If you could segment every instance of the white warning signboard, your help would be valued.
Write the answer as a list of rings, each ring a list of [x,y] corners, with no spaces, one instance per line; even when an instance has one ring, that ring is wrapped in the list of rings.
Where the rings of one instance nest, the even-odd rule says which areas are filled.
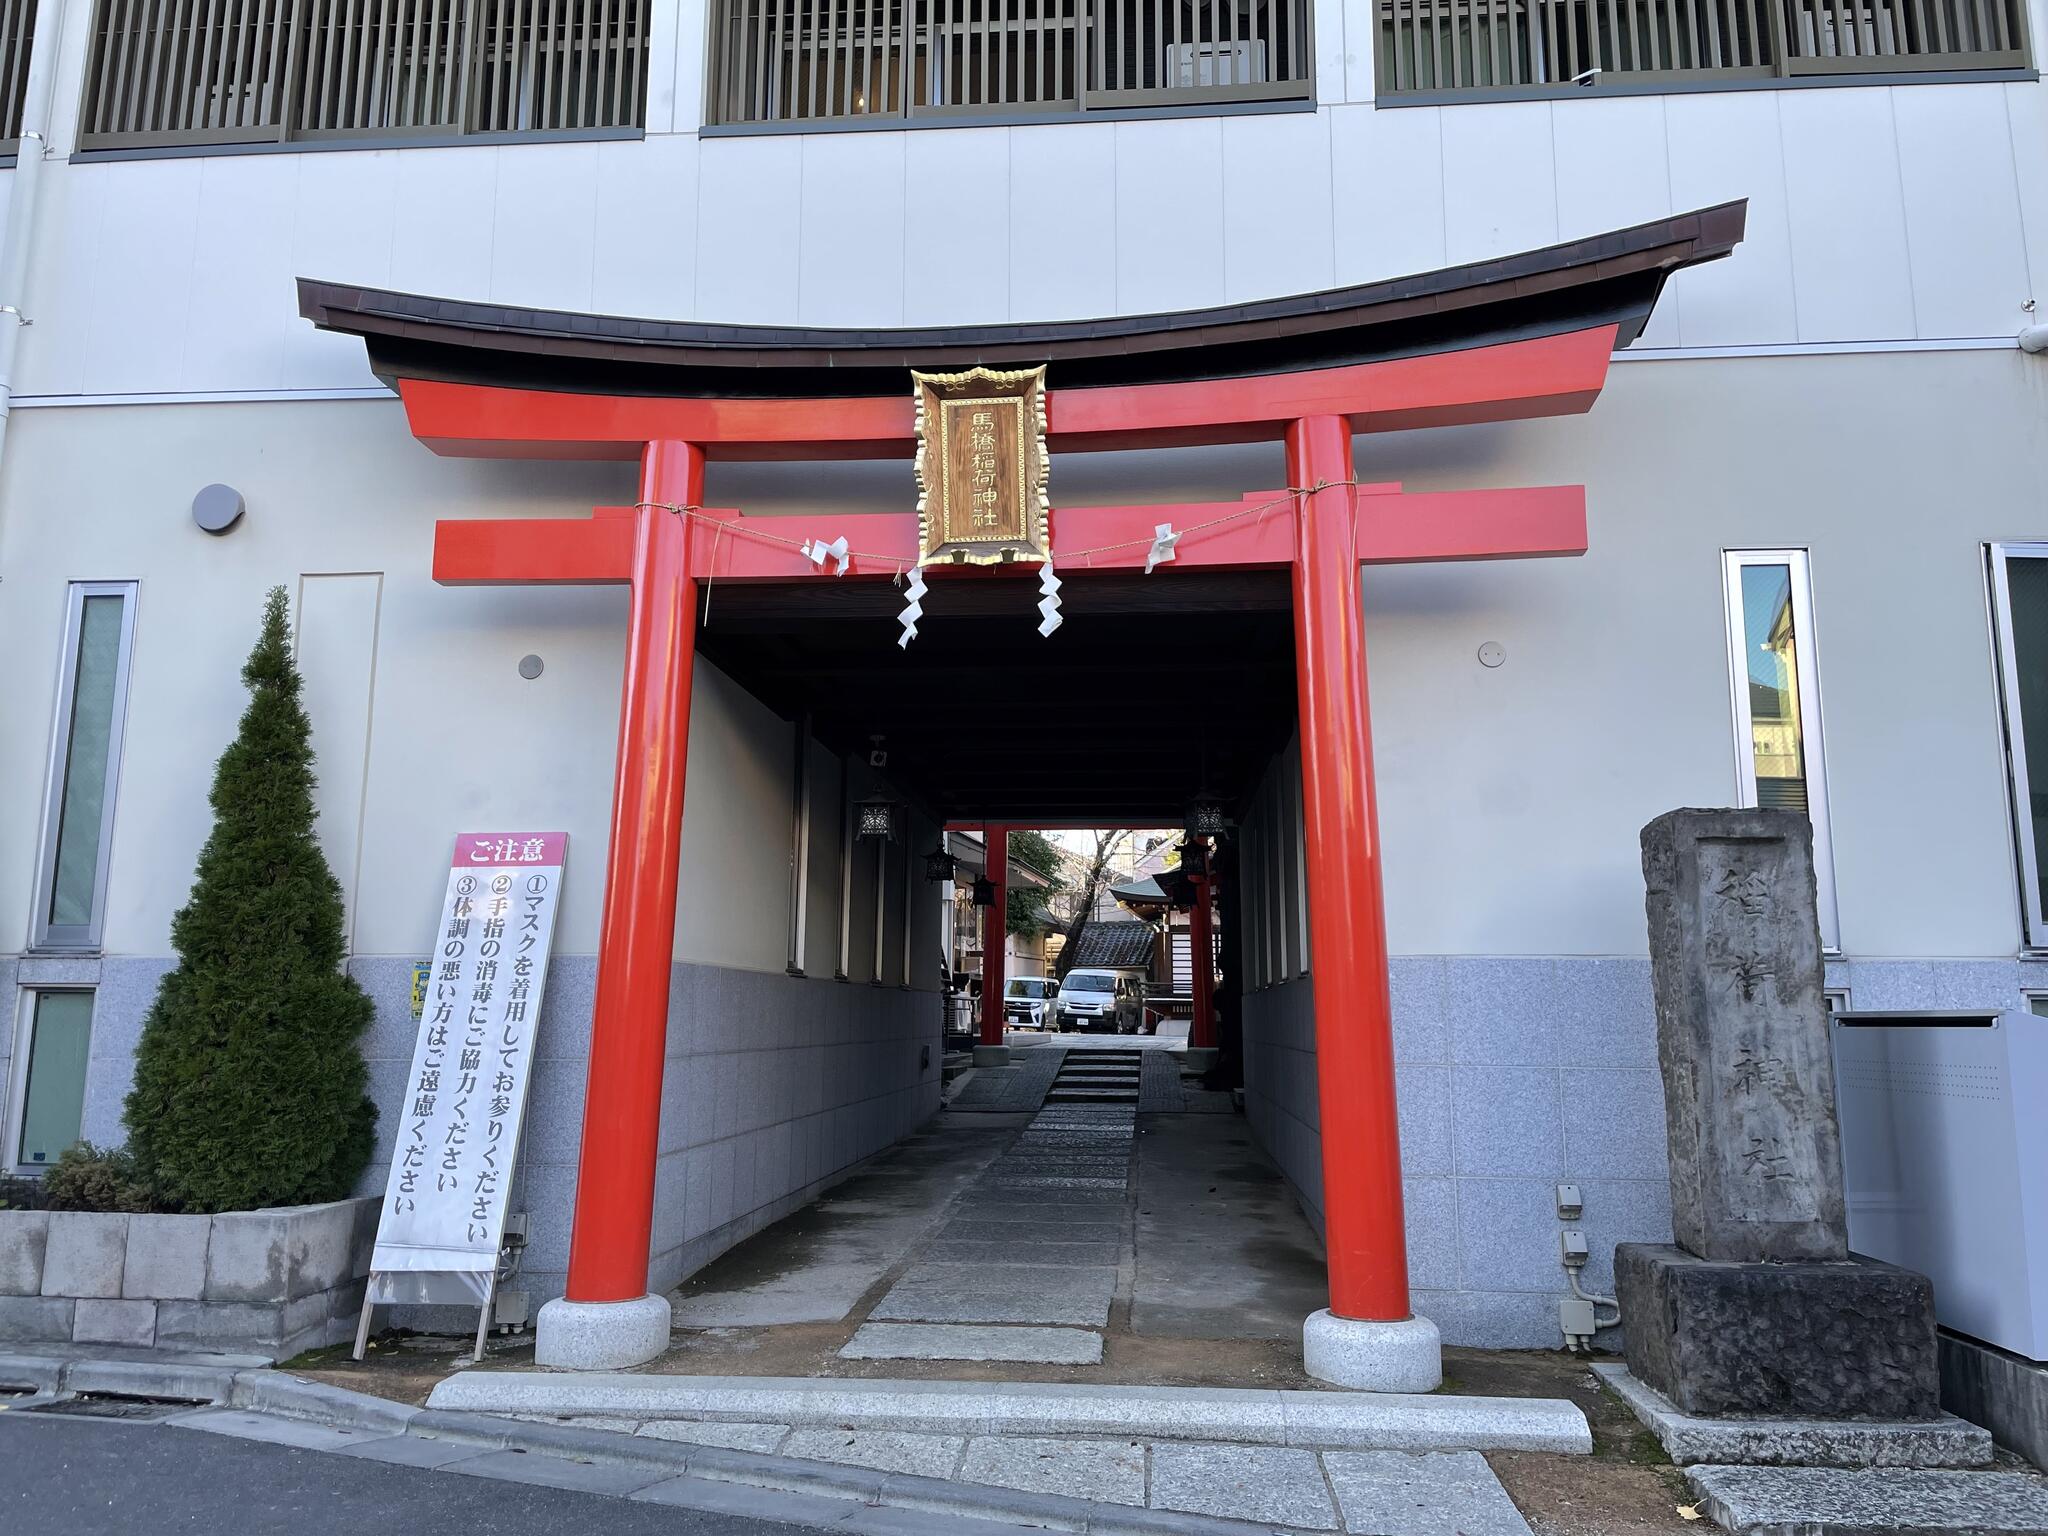
[[[494,1288],[562,882],[567,836],[557,833],[463,833],[456,844],[423,997],[410,1076],[397,1112],[395,1141],[373,1257],[367,1304],[457,1302],[487,1306]]]

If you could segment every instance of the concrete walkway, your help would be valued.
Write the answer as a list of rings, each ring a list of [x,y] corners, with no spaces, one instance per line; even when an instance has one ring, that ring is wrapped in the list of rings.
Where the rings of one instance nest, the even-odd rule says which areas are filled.
[[[978,1099],[964,1093],[923,1132],[872,1160],[857,1176],[692,1276],[675,1296],[676,1348],[653,1369],[706,1374],[833,1375],[952,1375],[986,1380],[999,1363],[1018,1379],[1173,1385],[1308,1385],[1300,1371],[1299,1324],[1327,1299],[1319,1239],[1240,1115],[1196,1112],[1230,1100],[1179,1082],[1180,1041],[1055,1035],[1018,1048],[1007,1076]],[[1028,1105],[1028,1112],[960,1110],[962,1101]],[[1144,1103],[1173,1103],[1179,1111],[1145,1111]]]

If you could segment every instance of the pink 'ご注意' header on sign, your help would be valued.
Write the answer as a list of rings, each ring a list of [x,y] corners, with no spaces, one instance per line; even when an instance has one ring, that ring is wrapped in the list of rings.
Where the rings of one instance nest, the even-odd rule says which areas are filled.
[[[510,833],[469,833],[458,835],[450,867],[472,867],[561,866],[565,860],[566,832],[514,832]]]

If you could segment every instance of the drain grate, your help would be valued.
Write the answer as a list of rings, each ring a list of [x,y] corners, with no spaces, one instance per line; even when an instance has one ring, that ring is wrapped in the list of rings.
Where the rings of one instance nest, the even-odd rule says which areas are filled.
[[[83,1393],[27,1408],[23,1411],[55,1415],[138,1421],[155,1421],[207,1405],[203,1400],[167,1398],[115,1393]]]

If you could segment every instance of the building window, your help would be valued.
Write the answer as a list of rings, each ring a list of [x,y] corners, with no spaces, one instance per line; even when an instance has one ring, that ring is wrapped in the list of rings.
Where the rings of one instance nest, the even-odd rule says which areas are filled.
[[[2025,943],[2030,948],[2048,948],[2048,871],[2043,870],[2043,856],[2048,853],[2048,543],[1991,545],[1988,550],[1995,639],[2002,689],[2002,709],[2018,858]]]
[[[1584,86],[1611,88],[1640,82],[1658,89],[1722,89],[1798,78],[1852,84],[1878,76],[2027,68],[2026,9],[2020,0],[1912,0],[1773,0],[1759,8],[1747,0],[1711,0],[1667,14],[1652,0],[1546,0],[1503,6],[1491,0],[1379,0],[1378,70],[1381,96],[1463,94],[1544,96]]]
[[[636,131],[644,124],[647,50],[647,0],[422,0],[407,6],[372,6],[344,0],[275,5],[250,0],[96,0],[78,139],[81,150],[174,149],[292,143],[344,148],[380,141],[451,141]]]
[[[133,583],[74,583],[69,590],[32,944],[36,948],[95,949],[100,943],[137,589]]]
[[[1724,556],[1739,799],[1742,806],[1803,811],[1812,821],[1820,926],[1824,947],[1837,951],[1840,946],[1807,557],[1803,550],[1731,551]]]
[[[12,155],[18,151],[25,107],[26,83],[37,12],[36,0],[0,0],[0,155]]]
[[[1313,63],[1306,0],[1123,0],[1094,5],[1073,0],[714,0],[711,120],[723,124],[966,118],[1030,119],[1103,109],[1307,99]]]
[[[55,1163],[61,1154],[80,1140],[94,994],[78,990],[27,990],[18,1102],[20,1106],[14,1160],[17,1167],[36,1168]]]

